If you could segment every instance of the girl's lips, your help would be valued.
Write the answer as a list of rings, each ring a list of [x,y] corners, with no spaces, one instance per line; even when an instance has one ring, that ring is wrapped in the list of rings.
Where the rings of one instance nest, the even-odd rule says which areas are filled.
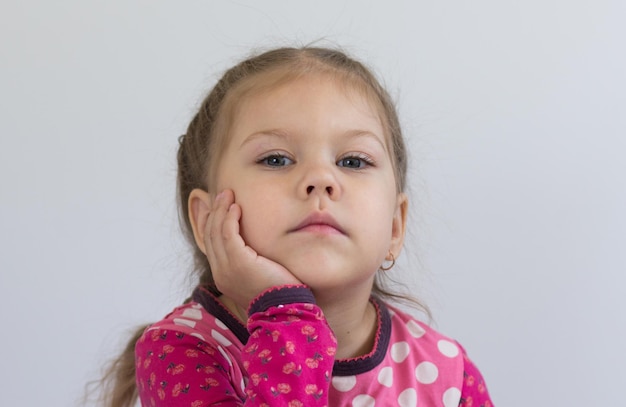
[[[325,213],[313,213],[307,217],[294,228],[290,232],[306,231],[325,234],[334,234],[338,233],[344,235],[346,234],[339,224],[335,221],[333,217]]]

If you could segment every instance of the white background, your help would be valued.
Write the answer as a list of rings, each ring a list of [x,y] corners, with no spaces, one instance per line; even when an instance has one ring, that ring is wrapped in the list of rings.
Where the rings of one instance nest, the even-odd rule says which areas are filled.
[[[127,331],[137,324],[157,320],[189,294],[188,257],[177,227],[175,197],[175,148],[201,98],[223,70],[254,49],[322,40],[321,45],[338,44],[375,69],[396,99],[411,151],[412,225],[397,276],[432,307],[437,328],[461,341],[484,373],[496,406],[623,406],[626,383],[626,277],[626,159],[626,2],[621,0],[433,1],[183,1],[3,1],[0,6],[0,350],[0,404],[4,406],[72,406],[80,397],[86,380],[97,378],[102,364],[117,352]]]

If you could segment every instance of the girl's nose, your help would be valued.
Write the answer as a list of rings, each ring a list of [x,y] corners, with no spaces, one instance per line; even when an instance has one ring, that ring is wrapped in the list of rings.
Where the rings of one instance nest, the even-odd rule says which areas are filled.
[[[316,187],[313,185],[309,185],[307,188],[307,194],[309,195],[314,192],[314,191]],[[325,187],[326,191],[326,192],[329,196],[333,194],[333,186],[329,186],[331,185]]]
[[[339,183],[334,172],[335,168],[333,165],[321,165],[311,166],[305,169],[304,172],[301,185],[299,189],[304,192],[303,197],[307,198],[314,195],[322,195],[330,198],[334,200],[338,199],[341,191]]]

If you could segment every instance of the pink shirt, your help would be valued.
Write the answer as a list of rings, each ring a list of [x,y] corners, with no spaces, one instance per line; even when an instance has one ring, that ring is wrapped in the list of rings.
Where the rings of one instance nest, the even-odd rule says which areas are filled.
[[[412,406],[492,406],[484,381],[459,344],[404,313],[375,299],[371,300],[378,312],[378,326],[374,348],[369,354],[353,359],[335,360],[336,340],[310,290],[304,286],[274,288],[257,298],[251,306],[247,329],[207,290],[200,288],[194,292],[193,301],[177,308],[162,320],[150,326],[136,344],[136,377],[142,406],[190,406],[195,407],[215,405],[232,406]]]

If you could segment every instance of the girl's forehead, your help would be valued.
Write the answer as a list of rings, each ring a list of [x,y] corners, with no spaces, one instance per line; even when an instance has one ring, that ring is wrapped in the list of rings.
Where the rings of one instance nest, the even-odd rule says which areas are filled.
[[[234,142],[243,136],[242,132],[269,130],[273,129],[306,133],[316,125],[323,123],[327,127],[324,131],[340,132],[347,131],[376,133],[387,146],[384,123],[376,106],[366,94],[333,78],[315,76],[298,78],[259,92],[252,92],[242,97],[234,111],[230,131],[229,138]]]
[[[241,115],[247,109],[253,107],[262,107],[267,103],[274,101],[282,102],[287,98],[300,99],[304,92],[313,93],[320,99],[326,98],[335,101],[340,98],[342,102],[346,101],[363,112],[376,118],[384,128],[386,120],[385,113],[381,102],[372,90],[360,81],[342,74],[323,72],[297,75],[290,74],[269,76],[262,75],[258,80],[241,90],[238,95],[234,95],[233,106],[231,113],[231,124],[237,123],[237,116]]]

